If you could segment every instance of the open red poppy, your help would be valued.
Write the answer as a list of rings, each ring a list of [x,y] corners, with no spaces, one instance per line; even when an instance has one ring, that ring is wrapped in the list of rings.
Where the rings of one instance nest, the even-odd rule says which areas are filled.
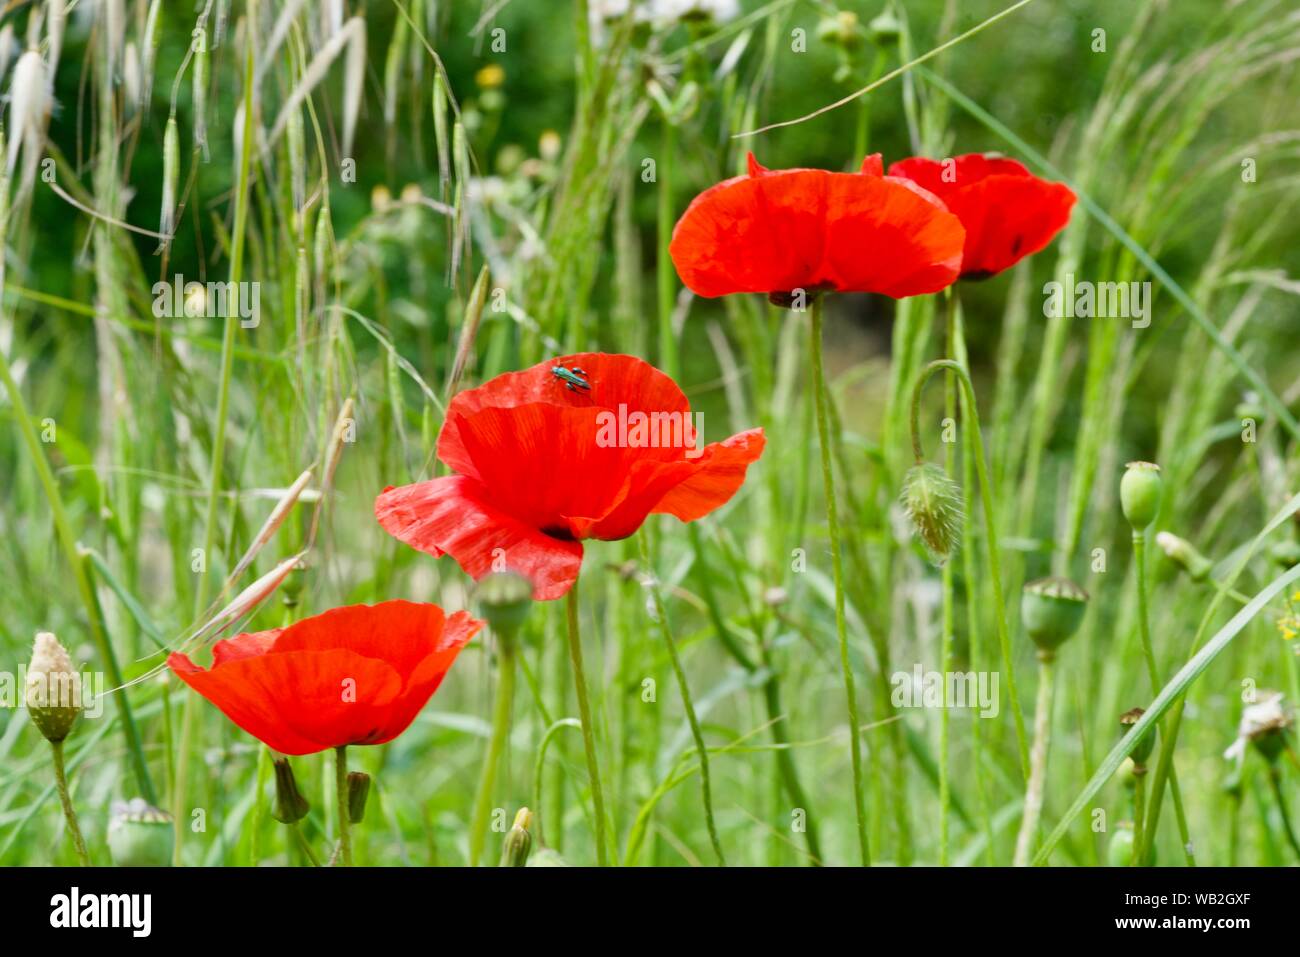
[[[959,274],[964,234],[961,223],[937,197],[908,180],[883,175],[880,154],[867,157],[858,173],[839,173],[816,169],[767,170],[749,154],[749,174],[724,181],[697,195],[676,225],[670,245],[670,255],[684,284],[700,296],[713,297],[745,291],[781,296],[795,290],[881,293],[896,298],[935,292],[951,284]]]
[[[669,513],[684,521],[696,520],[727,502],[743,482],[748,465],[759,457],[765,444],[761,428],[701,447],[687,399],[672,379],[640,359],[625,355],[591,353],[561,357],[520,372],[507,373],[452,399],[438,442],[438,457],[457,474],[384,491],[374,505],[379,523],[395,538],[435,556],[449,554],[474,578],[510,568],[533,581],[535,599],[548,600],[563,596],[578,578],[585,539],[617,540],[631,536],[651,513]]]
[[[340,746],[384,743],[403,733],[436,690],[461,649],[484,624],[462,611],[448,617],[438,605],[398,601],[341,607],[278,629],[240,635],[214,644],[212,666],[205,671],[180,652],[169,655],[167,665],[194,690],[213,703],[238,726],[274,750],[289,755],[309,754]]]
[[[1034,177],[1020,162],[990,154],[968,154],[948,160],[910,158],[890,165],[889,175],[910,180],[939,197],[964,225],[966,234],[961,273],[963,278],[985,278],[1005,270],[1023,258],[1041,250],[1067,225],[1076,196],[1068,186]]]

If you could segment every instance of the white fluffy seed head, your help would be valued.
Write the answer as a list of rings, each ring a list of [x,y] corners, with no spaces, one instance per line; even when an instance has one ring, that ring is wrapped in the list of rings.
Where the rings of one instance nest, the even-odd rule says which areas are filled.
[[[50,110],[50,90],[44,61],[38,51],[28,50],[18,59],[10,89],[10,106],[7,130],[9,138],[7,168],[11,177],[20,145],[26,148],[32,156],[41,148],[46,117]]]

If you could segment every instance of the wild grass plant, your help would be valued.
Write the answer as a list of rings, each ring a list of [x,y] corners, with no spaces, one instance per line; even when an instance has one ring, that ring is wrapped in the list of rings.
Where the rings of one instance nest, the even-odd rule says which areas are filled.
[[[1300,14],[1283,0],[1039,0],[683,3],[216,0],[11,3],[0,16],[4,180],[0,183],[0,650],[8,710],[0,730],[0,863],[346,864],[901,865],[1295,864],[1299,767],[1290,714],[1300,695],[1300,354],[1297,343]],[[767,446],[730,502],[697,522],[657,515],[627,539],[588,542],[579,585],[565,599],[527,602],[484,591],[449,557],[435,559],[384,534],[373,505],[383,490],[449,474],[435,449],[452,398],[501,374],[584,351],[641,356],[681,384],[709,442],[761,426]],[[857,171],[868,152],[896,159],[1001,151],[1079,197],[1056,241],[999,275],[908,298],[842,293],[789,309],[760,295],[693,296],[669,256],[674,226],[698,192],[746,170],[750,150],[765,167]],[[279,760],[165,667],[169,650],[208,664],[213,640],[290,625],[334,606],[423,601],[488,619],[409,730],[389,743]],[[68,669],[42,637],[44,667],[23,672],[37,634],[55,636],[96,698],[57,742],[25,697],[25,677]],[[1126,315],[1094,317],[1052,308],[1052,284],[1134,290]],[[952,699],[949,674],[994,691],[991,708]]]

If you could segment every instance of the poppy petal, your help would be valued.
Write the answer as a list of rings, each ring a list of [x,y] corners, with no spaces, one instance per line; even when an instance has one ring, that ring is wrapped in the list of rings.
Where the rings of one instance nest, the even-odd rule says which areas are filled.
[[[393,536],[413,547],[433,555],[451,554],[465,572],[477,579],[502,566],[516,571],[533,581],[535,599],[548,600],[563,596],[578,578],[583,550],[580,542],[556,539],[506,514],[488,500],[483,484],[465,476],[456,475],[386,490],[376,499],[375,512],[380,524]]]
[[[686,522],[701,518],[727,502],[742,485],[749,465],[760,457],[765,447],[765,437],[762,429],[753,429],[733,436],[722,442],[706,445],[698,467],[692,476],[669,491],[652,510],[656,513],[671,514]]]

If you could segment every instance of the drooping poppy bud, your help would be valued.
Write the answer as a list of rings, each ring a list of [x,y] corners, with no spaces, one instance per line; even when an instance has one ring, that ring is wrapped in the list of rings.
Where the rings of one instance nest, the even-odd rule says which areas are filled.
[[[173,856],[175,833],[172,816],[150,805],[140,797],[127,802],[114,802],[107,832],[107,840],[114,863],[123,867],[153,867],[170,866]]]
[[[963,510],[963,501],[960,487],[950,478],[942,467],[931,463],[913,466],[906,474],[903,486],[902,502],[915,533],[924,545],[933,564],[938,567],[944,566],[959,544]]]
[[[1041,657],[1052,658],[1057,648],[1076,632],[1082,621],[1089,597],[1086,591],[1068,578],[1052,577],[1030,582],[1024,586],[1021,607],[1022,621],[1027,633],[1037,646]]]
[[[287,824],[293,824],[303,819],[309,813],[310,805],[308,800],[300,793],[289,759],[280,755],[273,760],[276,783],[276,797],[272,815],[277,821]]]
[[[45,738],[55,744],[62,742],[68,735],[83,708],[81,678],[73,667],[67,651],[52,632],[41,632],[36,635],[32,659],[27,670],[25,685],[25,701],[30,717]]]
[[[1153,463],[1137,461],[1128,463],[1120,487],[1120,494],[1122,509],[1126,519],[1135,531],[1143,531],[1153,523],[1159,511],[1162,494],[1162,483],[1159,466]]]
[[[1203,555],[1189,542],[1168,532],[1161,531],[1156,536],[1156,543],[1168,558],[1188,573],[1189,577],[1196,582],[1202,582],[1207,579],[1213,567],[1213,563]]]
[[[363,820],[371,782],[370,776],[364,772],[352,771],[347,774],[347,797],[349,822],[353,824],[360,824]]]

